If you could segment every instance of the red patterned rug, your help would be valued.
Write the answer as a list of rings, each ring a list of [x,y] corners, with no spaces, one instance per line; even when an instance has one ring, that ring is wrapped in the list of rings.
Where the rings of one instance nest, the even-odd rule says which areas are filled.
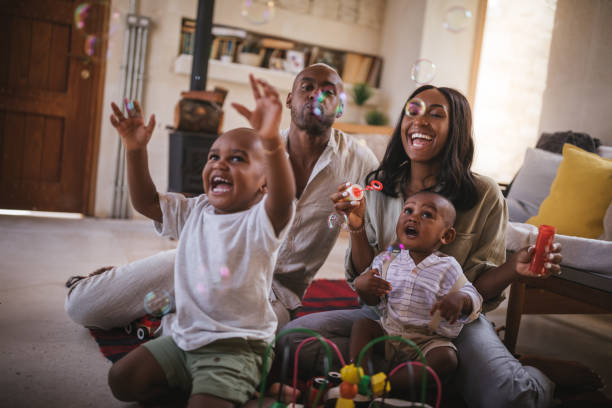
[[[114,363],[130,351],[149,339],[151,335],[159,325],[159,320],[148,315],[131,324],[127,331],[123,327],[110,330],[90,329],[91,334],[99,346],[100,350],[105,357]],[[349,309],[359,308],[357,295],[344,280],[336,280],[316,279],[308,288],[302,301],[303,307],[297,314],[298,317],[313,313],[332,310]]]

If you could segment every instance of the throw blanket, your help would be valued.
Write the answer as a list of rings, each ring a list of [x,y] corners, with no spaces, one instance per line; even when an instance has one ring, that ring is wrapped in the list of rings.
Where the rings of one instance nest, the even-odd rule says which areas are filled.
[[[596,272],[605,274],[612,277],[612,241],[608,241],[561,235],[555,235],[555,242],[561,243],[563,258],[562,265],[564,265],[589,272]],[[538,233],[538,227],[529,224],[510,222],[507,229],[506,244],[506,248],[512,251],[516,251],[526,246],[535,244]]]

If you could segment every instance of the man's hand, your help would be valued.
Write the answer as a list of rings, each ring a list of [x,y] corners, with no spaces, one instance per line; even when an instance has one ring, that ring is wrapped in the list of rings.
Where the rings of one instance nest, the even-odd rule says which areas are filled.
[[[249,79],[256,104],[255,109],[251,111],[241,104],[235,103],[231,105],[243,116],[247,119],[255,131],[259,134],[262,139],[275,139],[279,137],[279,130],[282,112],[282,104],[278,93],[275,88],[270,85],[265,81],[260,79],[255,79],[251,73]]]
[[[391,286],[390,283],[382,278],[378,269],[370,269],[370,270],[357,277],[354,282],[355,287],[359,295],[366,300],[365,297],[376,298],[389,294],[391,290]]]
[[[128,119],[124,116],[119,108],[115,103],[110,103],[114,113],[110,117],[111,124],[118,132],[124,144],[127,151],[139,150],[145,148],[151,138],[155,125],[155,115],[151,115],[149,123],[145,126],[140,104],[134,100],[134,109],[128,112]]]
[[[562,260],[561,249],[561,244],[557,243],[553,243],[550,253],[547,256],[545,263],[545,273],[541,275],[534,275],[529,270],[529,265],[535,252],[535,246],[526,247],[518,251],[513,255],[516,265],[515,269],[518,274],[529,277],[535,277],[546,278],[553,274],[560,274],[560,264]]]
[[[347,190],[352,184],[351,182],[346,182],[338,185],[338,191],[330,196],[331,200],[333,201],[336,212],[340,213],[344,213],[347,215],[350,229],[355,230],[359,229],[363,226],[363,221],[366,208],[365,197],[360,200],[352,201],[345,201],[349,194]]]
[[[451,324],[455,323],[461,314],[468,301],[471,306],[471,298],[467,295],[459,291],[446,294],[439,301],[435,303],[430,312],[432,316],[436,310],[440,310],[440,315]]]

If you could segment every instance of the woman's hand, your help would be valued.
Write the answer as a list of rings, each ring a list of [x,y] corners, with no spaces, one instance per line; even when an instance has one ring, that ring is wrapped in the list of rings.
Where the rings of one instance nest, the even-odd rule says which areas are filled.
[[[360,200],[348,201],[347,198],[349,194],[347,190],[352,184],[350,181],[342,184],[338,187],[338,192],[332,194],[330,198],[334,203],[335,210],[340,213],[345,213],[348,218],[349,228],[353,230],[360,229],[363,225],[363,221],[366,207],[365,200],[365,196]]]
[[[515,269],[518,274],[529,277],[537,277],[546,278],[553,274],[561,274],[560,265],[562,259],[561,248],[561,244],[555,242],[552,246],[551,250],[546,259],[544,266],[544,274],[540,275],[534,275],[529,270],[529,265],[535,252],[535,246],[526,247],[518,251],[513,255],[516,266]]]
[[[127,151],[139,150],[145,148],[151,138],[155,125],[155,115],[151,116],[148,124],[145,127],[141,106],[137,101],[134,101],[134,110],[128,110],[128,118],[124,116],[119,108],[115,103],[110,103],[114,114],[110,118],[111,124],[118,132],[124,144]]]

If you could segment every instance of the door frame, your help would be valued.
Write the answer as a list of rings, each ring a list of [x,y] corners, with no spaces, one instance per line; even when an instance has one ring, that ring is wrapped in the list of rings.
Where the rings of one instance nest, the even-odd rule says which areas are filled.
[[[99,152],[102,123],[102,117],[104,97],[106,66],[106,58],[108,47],[108,36],[104,34],[102,44],[99,63],[99,68],[97,73],[97,77],[92,79],[94,81],[93,90],[97,96],[92,104],[93,113],[90,128],[90,135],[92,135],[93,139],[86,153],[86,158],[88,165],[86,165],[84,177],[87,183],[87,188],[83,188],[83,204],[82,211],[85,216],[94,216],[95,212],[95,202],[97,182]],[[102,32],[108,34],[112,4],[112,0],[109,0],[103,17]]]

